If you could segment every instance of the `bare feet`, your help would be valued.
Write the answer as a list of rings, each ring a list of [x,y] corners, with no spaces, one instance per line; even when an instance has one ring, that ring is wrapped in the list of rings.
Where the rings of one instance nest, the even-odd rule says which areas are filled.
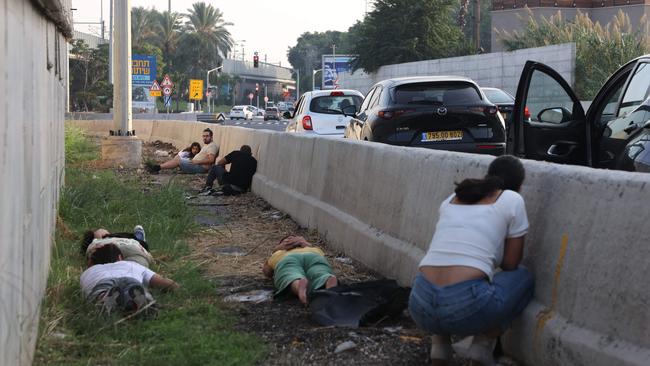
[[[338,286],[338,281],[336,277],[337,276],[331,275],[326,282],[325,287],[327,289]]]
[[[297,295],[299,299],[302,304],[306,305],[308,304],[307,291],[309,283],[308,282],[306,278],[301,278],[303,279],[294,280],[291,284],[291,288],[293,293]]]

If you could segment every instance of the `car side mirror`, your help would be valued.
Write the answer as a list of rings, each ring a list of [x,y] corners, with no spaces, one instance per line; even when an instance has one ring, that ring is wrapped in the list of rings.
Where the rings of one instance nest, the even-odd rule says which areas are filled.
[[[650,120],[649,120],[645,122],[643,126],[643,128],[650,129]]]
[[[570,121],[572,118],[572,113],[563,107],[556,107],[544,109],[540,111],[537,117],[539,122],[554,123],[562,123]]]
[[[289,111],[285,111],[282,115],[283,117],[287,119],[291,119],[293,117],[291,113]]]
[[[357,109],[355,105],[350,105],[343,107],[341,110],[344,116],[356,118],[357,114],[356,115]]]

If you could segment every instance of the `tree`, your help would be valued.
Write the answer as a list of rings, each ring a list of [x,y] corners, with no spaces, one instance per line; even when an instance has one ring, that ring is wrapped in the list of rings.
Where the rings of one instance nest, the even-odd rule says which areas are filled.
[[[287,58],[294,69],[300,69],[301,77],[301,89],[306,90],[311,86],[312,80],[312,70],[321,69],[322,55],[327,54],[332,54],[333,50],[332,46],[336,44],[336,54],[349,54],[352,50],[352,45],[349,32],[331,31],[325,32],[305,32],[298,38],[297,43],[294,47],[290,47],[287,52]]]
[[[377,0],[374,4],[374,9],[358,27],[358,37],[353,50],[358,56],[354,64],[355,69],[361,68],[372,73],[384,65],[448,57],[467,53],[463,35],[452,16],[452,6],[458,3],[454,0]]]
[[[162,55],[170,67],[172,66],[172,59],[175,54],[182,29],[182,15],[178,13],[174,12],[170,14],[169,12],[162,12],[164,13],[159,13],[155,20],[155,34],[153,38],[156,46],[162,50]]]
[[[83,40],[74,40],[72,44],[70,60],[70,83],[71,109],[87,111],[95,110],[108,111],[112,97],[112,88],[108,82],[108,45],[104,44],[95,49],[91,49]]]
[[[151,41],[155,34],[154,30],[155,18],[159,16],[159,14],[155,9],[150,10],[142,7],[136,7],[131,9],[131,30],[132,46],[138,46],[148,41]]]
[[[529,10],[527,27],[521,32],[509,33],[505,31],[497,31],[497,35],[507,50],[535,47],[572,42],[576,43],[576,92],[581,99],[586,100],[592,99],[610,75],[626,62],[649,51],[649,36],[641,30],[646,29],[646,19],[642,18],[641,23],[636,30],[632,27],[629,17],[621,11],[604,27],[597,22],[593,22],[588,15],[579,12],[573,21],[567,22],[559,11],[554,15],[548,18],[543,17],[537,22]]]
[[[203,2],[198,2],[193,4],[191,9],[188,9],[187,20],[184,31],[181,37],[181,49],[179,54],[183,56],[182,63],[186,72],[193,76],[197,76],[221,63],[222,58],[233,48],[233,41],[230,32],[225,28],[233,23],[226,22],[221,11],[211,5],[207,5]]]

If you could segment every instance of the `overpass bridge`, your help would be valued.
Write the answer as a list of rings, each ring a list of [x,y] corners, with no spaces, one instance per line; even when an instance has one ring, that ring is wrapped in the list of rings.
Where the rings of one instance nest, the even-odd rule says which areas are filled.
[[[249,104],[248,94],[252,93],[255,94],[255,88],[257,83],[259,85],[260,105],[263,105],[263,98],[266,93],[270,100],[279,101],[284,101],[297,100],[299,91],[296,87],[296,81],[292,79],[292,73],[293,69],[279,66],[263,62],[259,62],[259,67],[255,68],[252,62],[229,59],[225,59],[222,64],[223,68],[222,73],[239,77],[241,81],[234,86],[234,104]],[[257,101],[254,98],[252,105]]]

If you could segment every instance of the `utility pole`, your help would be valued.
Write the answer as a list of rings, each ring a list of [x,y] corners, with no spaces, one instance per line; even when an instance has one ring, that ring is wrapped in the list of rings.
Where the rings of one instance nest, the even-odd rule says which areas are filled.
[[[171,14],[171,0],[168,0],[168,14],[172,15]]]
[[[113,55],[113,65],[115,69],[114,92],[113,104],[114,108],[114,126],[115,130],[121,130],[122,134],[126,135],[127,131],[132,131],[132,87],[131,42],[130,32],[131,28],[131,0],[121,0],[115,2],[115,41],[116,45]]]
[[[475,0],[474,5],[474,32],[475,48],[477,52],[479,52],[481,48],[480,44],[480,16],[481,18],[480,11],[480,0]]]
[[[108,28],[109,38],[109,52],[108,82],[109,84],[113,84],[114,80],[113,79],[113,17],[114,7],[113,0],[109,0],[109,5],[110,9],[109,14],[109,24]]]

